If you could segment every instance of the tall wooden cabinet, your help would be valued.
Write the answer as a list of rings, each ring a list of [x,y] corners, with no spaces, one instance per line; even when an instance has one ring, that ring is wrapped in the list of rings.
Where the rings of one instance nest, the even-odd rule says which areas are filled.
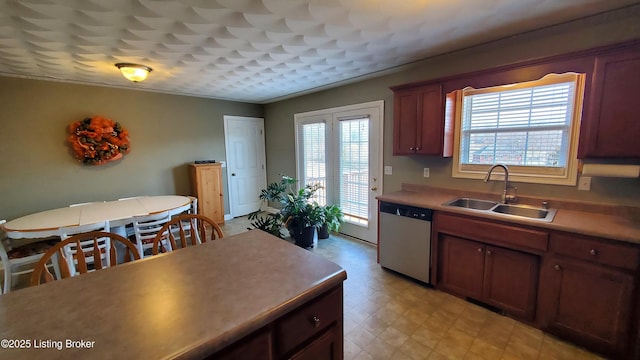
[[[191,170],[192,186],[194,194],[198,199],[198,213],[210,218],[219,224],[224,224],[224,209],[223,194],[222,171],[220,162],[211,164],[191,164]]]

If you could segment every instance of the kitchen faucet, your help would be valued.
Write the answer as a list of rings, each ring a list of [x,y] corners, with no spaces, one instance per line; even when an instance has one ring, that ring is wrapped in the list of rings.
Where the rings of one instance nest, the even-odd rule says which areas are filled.
[[[497,167],[503,168],[504,172],[504,179],[505,185],[503,193],[501,197],[501,202],[505,204],[511,202],[515,203],[517,199],[517,195],[515,193],[518,188],[514,187],[514,195],[509,195],[508,190],[510,186],[508,181],[509,173],[507,166],[503,164],[494,164],[489,170],[484,180],[485,183],[489,180],[493,170]]]

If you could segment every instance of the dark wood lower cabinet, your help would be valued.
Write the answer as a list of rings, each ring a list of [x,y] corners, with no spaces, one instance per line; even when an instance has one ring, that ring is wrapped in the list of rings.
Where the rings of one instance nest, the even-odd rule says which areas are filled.
[[[273,349],[270,330],[267,328],[260,330],[237,343],[212,356],[211,359],[224,360],[244,360],[248,359],[259,360],[269,360],[273,359],[272,355]]]
[[[445,234],[441,234],[439,239],[440,243],[439,269],[438,273],[440,277],[439,284],[448,290],[459,295],[473,298],[479,300],[482,298],[483,290],[483,273],[485,257],[484,254],[484,245],[480,243]]]
[[[289,312],[265,327],[232,344],[209,357],[210,359],[239,360],[269,360],[273,359],[324,360],[343,360],[343,290],[342,285],[323,294],[303,305]]]
[[[342,359],[342,354],[341,347],[342,337],[338,336],[339,331],[334,327],[332,327],[318,338],[290,357],[291,360],[307,360],[330,359]]]
[[[502,309],[515,317],[532,321],[534,318],[537,298],[539,271],[539,257],[532,255],[493,246],[486,246],[486,260],[484,276],[484,301],[491,305]]]
[[[439,247],[440,251],[439,264],[439,286],[456,294],[474,299],[499,308],[515,317],[530,321],[534,318],[537,294],[539,269],[539,257],[499,247],[487,245],[482,243],[444,234],[439,234]]]
[[[532,226],[524,226],[436,211],[434,215],[432,245],[434,249],[432,282],[436,288],[464,297],[472,298],[502,310],[507,314],[527,322],[536,327],[612,359],[640,360],[640,244]]]
[[[615,358],[626,358],[630,332],[631,307],[634,289],[634,276],[625,271],[560,257],[550,257],[545,263],[542,270],[541,281],[545,286],[541,288],[540,311],[543,329],[569,339],[584,346]]]

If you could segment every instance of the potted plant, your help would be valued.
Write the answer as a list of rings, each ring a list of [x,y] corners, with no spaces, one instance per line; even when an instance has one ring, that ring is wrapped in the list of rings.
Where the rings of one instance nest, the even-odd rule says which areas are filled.
[[[288,229],[291,236],[299,246],[306,248],[312,246],[315,227],[320,225],[323,221],[323,213],[320,206],[316,203],[309,203],[309,201],[321,187],[320,184],[307,185],[299,190],[294,189],[297,183],[296,179],[284,175],[280,181],[269,184],[266,189],[261,190],[260,199],[266,202],[277,203],[280,207],[280,212],[265,214],[260,210],[249,215],[249,219],[252,221],[251,225],[255,228],[266,231],[283,239],[281,231],[283,225]],[[307,235],[303,239],[303,231]],[[311,242],[308,241],[310,236]],[[306,229],[312,227],[314,229]]]
[[[316,202],[312,203],[306,203],[295,211],[296,213],[289,214],[286,221],[286,225],[296,245],[305,248],[313,247],[314,237],[316,232],[316,228],[324,222],[324,213],[322,209]]]
[[[281,231],[284,222],[282,212],[266,212],[261,208],[253,213],[249,214],[248,218],[251,222],[252,229],[259,229],[281,238],[285,238],[284,237]],[[271,182],[266,188],[261,190],[259,198],[263,203],[263,205],[268,205],[268,202],[282,204],[287,191],[292,192],[292,186],[296,183],[295,179],[289,177],[283,176],[280,182]]]
[[[344,216],[339,206],[335,204],[327,205],[322,207],[323,215],[324,220],[318,229],[318,239],[324,239],[328,238],[331,232],[338,232],[342,222],[344,222]]]

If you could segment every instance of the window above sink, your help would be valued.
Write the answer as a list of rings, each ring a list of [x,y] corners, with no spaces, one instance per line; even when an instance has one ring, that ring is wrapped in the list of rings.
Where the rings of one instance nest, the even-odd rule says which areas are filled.
[[[467,88],[453,92],[447,95],[448,106],[455,108],[455,125],[453,177],[481,179],[491,165],[499,163],[508,165],[512,172],[512,180],[522,182],[567,185],[575,185],[577,178],[577,154],[578,132],[582,110],[584,85],[584,74],[567,73],[563,74],[550,74],[538,80],[479,89]]]

